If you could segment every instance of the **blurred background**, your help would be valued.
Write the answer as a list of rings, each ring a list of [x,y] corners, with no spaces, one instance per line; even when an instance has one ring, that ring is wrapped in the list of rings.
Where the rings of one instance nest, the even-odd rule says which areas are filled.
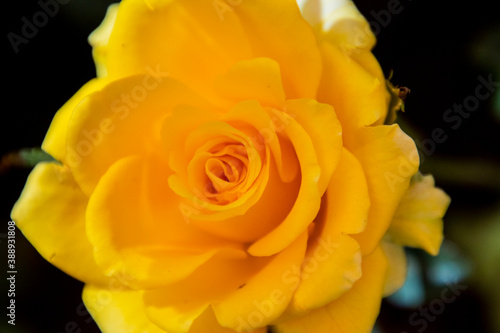
[[[417,141],[422,160],[421,171],[434,174],[436,184],[451,196],[452,202],[445,219],[445,241],[438,257],[432,257],[418,250],[409,250],[409,273],[407,283],[398,293],[384,301],[375,332],[381,333],[446,332],[500,332],[500,184],[500,83],[485,85],[487,81],[500,82],[500,17],[494,1],[478,0],[473,2],[408,0],[357,0],[356,4],[371,24],[379,40],[374,50],[387,76],[393,71],[392,84],[411,88],[404,113],[399,113],[398,124]],[[61,105],[95,74],[87,37],[100,23],[111,0],[60,0],[60,8],[25,42],[19,44],[16,53],[7,36],[11,32],[20,35],[24,20],[31,20],[41,8],[37,1],[16,0],[4,3],[2,12],[4,69],[2,128],[0,132],[0,196],[0,253],[2,308],[8,306],[6,273],[7,248],[6,235],[10,212],[24,185],[31,167],[19,166],[18,151],[24,148],[39,147],[54,114]],[[16,232],[16,326],[8,325],[6,315],[1,315],[0,332],[93,333],[99,330],[83,307],[81,299],[82,284],[49,265],[23,237],[21,232]]]

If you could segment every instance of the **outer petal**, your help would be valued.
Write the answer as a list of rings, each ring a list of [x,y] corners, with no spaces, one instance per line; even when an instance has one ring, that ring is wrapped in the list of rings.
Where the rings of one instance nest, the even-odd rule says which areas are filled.
[[[278,0],[274,1],[260,0],[253,1],[242,1],[240,5],[233,9],[240,20],[244,28],[256,56],[262,56],[271,58],[277,61],[280,65],[285,92],[288,99],[297,98],[315,98],[321,72],[321,62],[318,50],[316,37],[308,23],[303,19],[295,0]]]
[[[356,62],[361,66],[369,73],[376,78],[381,82],[387,81],[379,63],[371,51],[358,51],[350,54],[350,58]],[[386,101],[389,102],[390,96],[386,94]],[[377,123],[382,124],[382,121]]]
[[[93,79],[86,84],[70,99],[61,107],[54,117],[48,131],[42,144],[42,149],[48,153],[58,161],[64,161],[66,157],[66,144],[69,122],[75,108],[86,96],[102,88],[108,81],[101,79]]]
[[[304,17],[313,27],[319,39],[328,41],[331,44],[339,48],[348,62],[352,60],[356,62],[382,82],[386,80],[378,62],[370,51],[375,44],[376,40],[369,24],[359,11],[351,0],[297,0],[299,6]]]
[[[356,146],[351,150],[363,166],[367,179],[371,203],[366,231],[354,236],[361,246],[364,255],[373,251],[389,227],[397,207],[402,197],[408,188],[412,176],[417,172],[419,163],[417,150],[414,141],[410,138],[396,125],[368,127],[358,131]]]
[[[318,101],[332,105],[342,125],[343,131],[344,146],[351,149],[353,142],[356,142],[357,132],[361,127],[384,122],[387,112],[389,95],[386,89],[385,81],[378,76],[374,76],[371,72],[367,70],[357,62],[352,60],[349,56],[343,53],[339,47],[325,42],[321,46],[324,66],[323,75],[320,87],[318,91]]]
[[[331,179],[320,213],[315,222],[315,228],[311,235],[305,260],[302,267],[302,280],[293,298],[289,308],[287,314],[294,315],[324,306],[340,296],[351,288],[354,282],[361,277],[361,256],[358,243],[344,233],[359,232],[365,228],[369,205],[368,192],[365,178],[360,164],[345,148],[340,162]]]
[[[379,248],[369,256],[364,258],[362,266],[363,275],[345,295],[322,308],[317,309],[302,317],[282,323],[277,324],[275,327],[276,332],[281,333],[315,333],[320,332],[367,333],[372,332],[373,326],[378,315],[386,276],[387,264],[387,260],[382,252]]]
[[[237,17],[231,12],[226,13],[221,21],[214,1],[157,1],[129,0],[121,3],[114,27],[108,43],[106,65],[110,77],[116,78],[144,72],[149,68],[158,66],[162,71],[169,72],[171,76],[178,79],[206,97],[213,99],[213,81],[215,77],[227,71],[231,65],[240,60],[251,58],[252,52],[244,31]]]
[[[159,64],[161,68],[188,85],[206,97],[213,97],[213,81],[215,77],[226,72],[236,61],[257,57],[268,57],[280,62],[285,90],[288,97],[314,97],[319,80],[321,65],[314,35],[309,26],[302,18],[294,0],[278,1],[245,1],[231,6],[222,0],[208,1],[139,1],[129,0],[121,4],[115,25],[108,46],[107,68],[110,76],[121,77],[135,73],[143,73],[146,67]],[[154,51],[147,45],[155,45]]]
[[[68,129],[67,148],[68,153],[64,162],[72,168],[75,178],[84,192],[90,195],[97,183],[108,167],[120,158],[136,154],[145,154],[162,151],[160,136],[161,128],[164,119],[177,105],[188,104],[196,107],[210,109],[209,105],[184,86],[169,78],[149,75],[138,75],[115,81],[106,86],[101,90],[85,98],[78,106],[71,117]]]
[[[101,285],[105,284],[108,280],[96,264],[93,257],[93,248],[86,235],[85,228],[85,210],[87,206],[88,199],[83,193],[75,182],[69,169],[54,163],[40,163],[34,168],[18,201],[12,211],[12,218],[27,238],[45,259],[68,274],[82,281]]]
[[[434,178],[430,175],[422,177],[420,174],[415,176],[411,185],[399,205],[388,233],[389,239],[395,243],[407,246],[422,248],[432,255],[437,255],[443,238],[443,223],[442,219],[450,203],[450,198],[441,190],[434,187]]]
[[[123,333],[164,333],[166,332],[151,323],[145,314],[143,305],[141,292],[121,289],[103,289],[87,284],[84,288],[82,298],[89,312],[98,325],[102,332]]]
[[[369,50],[375,45],[375,37],[368,23],[358,10],[351,0],[338,0],[334,1],[326,0],[299,0],[298,2],[304,17],[316,30],[317,34],[325,38],[332,43],[338,45],[347,52],[359,52],[362,50]]]
[[[107,51],[107,47],[109,40],[116,18],[118,12],[119,4],[111,4],[108,8],[106,15],[101,25],[90,34],[88,39],[89,43],[92,47],[92,53],[93,57],[96,67],[96,72],[98,77],[105,77],[107,74],[106,61]]]
[[[381,241],[381,247],[388,261],[388,269],[385,286],[384,287],[384,297],[388,296],[394,293],[403,286],[406,279],[407,268],[407,264],[406,255],[403,247],[401,246],[385,240]]]

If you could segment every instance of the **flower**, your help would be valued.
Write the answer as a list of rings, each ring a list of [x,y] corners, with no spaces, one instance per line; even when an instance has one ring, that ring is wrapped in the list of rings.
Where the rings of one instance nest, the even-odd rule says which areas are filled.
[[[418,155],[414,142],[395,124],[384,124],[392,115],[392,100],[380,67],[370,50],[375,40],[366,22],[349,0],[329,6],[313,1],[302,4],[303,17],[295,1],[197,1],[127,0],[110,8],[102,25],[90,37],[98,77],[85,85],[57,112],[41,147],[60,163],[39,163],[32,172],[11,217],[45,259],[85,284],[83,301],[103,332],[265,332],[270,325],[278,332],[370,332],[378,313],[381,298],[397,289],[405,279],[403,246],[420,247],[436,255],[442,239],[442,219],[450,199],[434,185],[432,177],[418,174]]]

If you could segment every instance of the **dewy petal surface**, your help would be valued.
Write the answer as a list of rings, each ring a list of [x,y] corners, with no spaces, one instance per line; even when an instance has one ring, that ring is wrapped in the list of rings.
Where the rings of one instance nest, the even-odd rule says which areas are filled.
[[[282,323],[277,324],[275,327],[276,332],[281,333],[306,333],[329,332],[356,333],[370,333],[378,315],[385,281],[387,266],[387,261],[381,249],[377,248],[370,256],[363,258],[362,270],[363,275],[346,294],[326,306],[313,311],[302,317]]]
[[[44,163],[37,165],[31,173],[20,197],[12,211],[12,217],[25,236],[45,259],[68,274],[82,281],[99,285],[105,284],[108,280],[96,264],[93,255],[93,248],[85,233],[85,211],[87,207],[88,199],[77,185],[69,169],[55,163]]]

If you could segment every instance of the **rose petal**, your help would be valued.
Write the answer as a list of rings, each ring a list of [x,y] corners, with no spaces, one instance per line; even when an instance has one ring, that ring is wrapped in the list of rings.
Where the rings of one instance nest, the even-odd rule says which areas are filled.
[[[225,238],[246,242],[254,241],[267,233],[284,219],[292,207],[298,192],[298,161],[289,139],[275,132],[282,126],[276,127],[272,116],[255,101],[247,100],[236,105],[227,113],[219,117],[221,122],[216,122],[200,110],[181,110],[174,112],[172,116],[166,119],[163,132],[165,145],[172,150],[170,163],[177,172],[169,180],[170,187],[178,194],[188,200],[184,204],[186,217],[203,230]],[[253,150],[244,149],[249,156],[248,163],[249,171],[245,177],[250,178],[252,173],[256,174],[260,172],[259,178],[254,181],[243,184],[248,191],[238,201],[224,205],[214,205],[202,200],[183,179],[187,178],[188,161],[197,151],[204,152],[210,148],[212,140],[223,143],[228,137],[238,135],[242,140],[253,143]],[[181,149],[170,142],[186,141],[186,147]],[[268,157],[269,149],[274,156],[274,162]],[[280,204],[276,206],[276,200],[279,196]],[[201,176],[205,177],[204,168],[197,167],[204,172]],[[277,167],[280,174],[275,173]],[[264,150],[266,155],[261,156]]]
[[[85,215],[88,199],[75,182],[69,169],[54,163],[40,163],[33,170],[28,179],[22,194],[12,210],[12,217],[25,236],[45,259],[68,274],[82,281],[99,285],[103,285],[109,281],[96,264],[93,257],[93,248],[85,233]]]
[[[192,191],[196,190],[202,194],[207,191],[208,177],[205,169],[205,165],[208,157],[214,157],[223,150],[222,146],[227,147],[229,144],[235,148],[232,156],[240,160],[247,171],[243,181],[242,194],[252,189],[252,184],[258,179],[261,174],[262,169],[265,169],[268,162],[266,159],[269,154],[265,147],[259,151],[248,134],[235,128],[224,122],[218,121],[205,123],[189,134],[185,144],[185,154],[192,157],[187,169],[187,185]],[[219,147],[217,151],[213,151],[214,147]]]
[[[351,290],[336,300],[324,307],[315,310],[304,316],[278,324],[274,328],[277,333],[305,333],[328,332],[358,333],[363,332],[367,333],[371,332],[379,311],[387,269],[387,260],[379,247],[369,256],[363,258],[362,269],[363,275],[353,286]]]
[[[174,151],[175,156],[171,156],[170,161],[177,165],[173,166],[178,170],[178,165],[186,165],[187,173],[180,171],[169,178],[169,186],[180,196],[185,198],[184,205],[189,208],[187,217],[192,220],[219,221],[243,214],[258,201],[264,190],[269,177],[269,167],[270,153],[268,148],[255,142],[257,138],[255,129],[250,130],[249,135],[245,129],[240,130],[222,121],[203,122],[186,136],[184,149]],[[206,190],[208,179],[205,172],[205,168],[199,165],[200,160],[205,156],[207,151],[212,150],[214,146],[222,146],[226,144],[241,145],[241,153],[247,156],[248,160],[246,167],[247,172],[244,186],[247,190],[241,193],[239,198],[235,201],[221,205],[216,203],[210,202],[206,196]],[[249,101],[236,105],[244,107],[255,102]],[[171,121],[167,118],[166,122]]]
[[[362,164],[367,180],[371,203],[367,227],[362,233],[352,236],[360,243],[363,255],[373,251],[386,232],[402,197],[408,188],[412,176],[417,172],[419,164],[418,154],[414,141],[401,130],[398,125],[367,127],[357,132],[357,140],[355,146],[351,151]]]
[[[237,331],[227,328],[220,326],[216,319],[212,309],[208,307],[193,323],[188,333],[204,333],[208,332],[227,333],[238,333]],[[261,328],[247,333],[267,333],[267,327],[262,327]]]
[[[279,253],[257,274],[252,278],[246,282],[244,286],[234,291],[220,301],[216,301],[212,305],[216,318],[222,326],[229,327],[238,331],[248,331],[265,326],[280,316],[284,312],[296,289],[300,280],[298,273],[300,265],[303,261],[307,243],[307,232],[301,235],[290,245],[286,249]]]
[[[353,284],[361,277],[361,254],[359,248],[359,244],[353,239],[346,235],[337,235],[334,237],[328,235],[328,237],[316,239],[313,243],[310,243],[302,268],[301,283],[298,288],[287,311],[287,315],[292,315],[303,314],[312,310],[326,305],[342,295],[351,288]]]
[[[141,1],[127,1],[122,4],[116,20],[115,27],[108,44],[108,55],[106,63],[111,77],[121,77],[136,73],[143,73],[146,67],[158,63],[160,68],[188,85],[213,102],[212,83],[215,77],[226,72],[237,61],[257,57],[268,57],[274,59],[280,63],[285,90],[288,97],[314,97],[319,81],[321,66],[315,37],[311,29],[302,17],[294,0],[282,1],[278,3],[266,1],[245,1],[231,6],[221,0],[202,2],[176,2],[150,1],[146,4]],[[156,45],[153,51],[148,45]]]
[[[406,255],[403,247],[401,246],[385,240],[383,240],[380,245],[388,261],[388,268],[386,280],[384,287],[384,297],[388,296],[394,293],[403,286],[406,279],[407,268],[407,264]]]
[[[267,58],[255,58],[250,60],[241,61],[233,65],[230,69],[228,73],[217,78],[215,82],[217,93],[233,101],[238,102],[249,99],[254,99],[258,101],[264,106],[270,106],[281,109],[285,101],[285,93],[282,85],[279,64],[274,60]]]
[[[342,129],[333,109],[330,105],[322,104],[310,99],[302,99],[298,100],[288,100],[286,103],[286,112],[296,120],[304,129],[308,133],[316,152],[321,171],[320,178],[318,184],[320,194],[322,195],[330,182],[330,178],[339,161],[342,150]]]
[[[312,29],[302,16],[295,0],[279,1],[253,0],[255,1],[242,1],[240,5],[233,7],[234,13],[238,16],[256,57],[268,57],[277,61],[280,65],[283,84],[287,99],[298,98],[315,98],[321,74],[321,62],[318,50],[316,37]]]
[[[271,258],[254,258],[250,257],[239,259],[229,259],[216,255],[213,259],[200,267],[186,279],[161,288],[144,292],[144,301],[148,317],[160,327],[168,332],[188,332],[202,313],[210,310],[211,303],[222,299],[234,291],[245,287],[247,283],[267,265],[271,262]]]
[[[70,166],[79,185],[86,194],[90,195],[99,180],[109,166],[120,158],[136,154],[147,154],[151,152],[161,152],[160,128],[164,118],[178,105],[187,104],[197,107],[210,108],[207,104],[182,85],[168,78],[155,78],[147,74],[146,76],[135,76],[113,82],[83,100],[74,111],[68,126],[67,149],[68,153],[65,162]]]
[[[99,327],[103,332],[124,333],[135,333],[139,332],[156,333],[166,333],[152,323],[145,315],[141,292],[122,289],[109,289],[101,288],[90,285],[85,285],[82,297],[86,307]]]
[[[74,110],[77,106],[84,98],[92,93],[101,89],[107,82],[105,79],[93,79],[87,83],[61,107],[54,117],[48,131],[42,144],[42,149],[48,153],[58,161],[64,162],[66,158],[66,139],[68,135],[68,125]]]
[[[273,162],[270,168],[266,187],[259,184],[254,184],[254,186],[262,186],[263,191],[258,201],[252,204],[244,214],[221,219],[211,219],[207,218],[201,219],[197,217],[192,219],[192,223],[202,229],[210,233],[227,239],[245,242],[252,242],[269,232],[285,219],[295,202],[299,188],[300,183],[300,179],[290,183],[285,183],[281,181],[275,166]],[[191,211],[192,216],[196,213]]]
[[[98,263],[109,275],[120,274],[128,276],[128,284],[134,288],[145,288],[158,287],[187,277],[198,267],[217,253],[222,253],[230,257],[244,255],[241,245],[228,242],[206,234],[184,220],[179,208],[179,202],[175,195],[169,188],[167,182],[167,174],[168,170],[163,162],[142,157],[130,157],[121,160],[110,167],[97,186],[89,202],[87,213],[87,233],[95,250],[94,255]]]
[[[361,277],[361,257],[358,243],[346,234],[359,232],[363,230],[365,226],[369,207],[368,191],[363,171],[360,164],[348,151],[344,149],[340,162],[331,179],[326,196],[322,202],[322,207],[319,215],[315,221],[315,229],[311,235],[305,260],[302,268],[303,276],[301,283],[298,288],[287,311],[287,315],[294,315],[326,305],[350,289],[354,282]]]
[[[275,254],[283,249],[290,244],[301,234],[305,231],[318,213],[320,206],[321,198],[318,187],[321,171],[313,143],[307,132],[290,116],[284,113],[277,111],[273,111],[275,116],[282,119],[282,123],[287,124],[282,133],[287,136],[294,146],[301,170],[301,183],[299,192],[295,204],[284,221],[269,233],[251,245],[248,250],[251,255],[258,256],[267,256]]]
[[[434,178],[430,175],[424,176],[416,175],[398,207],[388,233],[388,238],[392,241],[402,245],[422,248],[432,255],[437,255],[443,238],[443,223],[442,219],[450,203],[450,197],[440,189],[434,187]]]
[[[370,26],[366,20],[358,10],[352,1],[348,0],[340,0],[336,1],[326,0],[307,0],[305,1],[299,1],[299,5],[304,16],[311,25],[316,28],[317,34],[326,39],[333,44],[338,45],[346,52],[351,53],[360,52],[363,50],[370,50],[375,44],[375,37]]]
[[[88,40],[89,43],[92,47],[92,53],[95,65],[96,65],[96,71],[97,77],[104,77],[107,75],[106,60],[107,45],[116,20],[116,17],[118,12],[119,4],[112,4],[109,5],[104,19],[98,28],[97,28],[89,35]]]
[[[339,164],[333,174],[325,196],[323,197],[322,208],[317,219],[323,225],[323,229],[321,229],[325,236],[329,234],[333,235],[342,234],[356,234],[365,230],[367,223],[367,218],[370,206],[370,201],[368,187],[366,177],[361,163],[347,149],[343,148],[341,158]]]
[[[214,78],[220,74],[225,72],[237,61],[251,58],[253,53],[241,24],[236,16],[230,12],[226,13],[221,21],[214,1],[195,2],[183,1],[142,1],[125,1],[121,3],[113,31],[110,37],[107,49],[106,65],[109,77],[118,78],[139,73],[145,73],[151,69],[166,73],[186,84],[208,99],[216,100],[213,85]]]
[[[385,82],[386,79],[382,70],[380,64],[372,52],[364,50],[360,50],[350,54],[349,57],[356,62],[361,66],[369,73],[376,78],[381,82]],[[375,124],[383,124],[383,119],[381,119]]]
[[[181,174],[184,178],[187,177],[187,167],[190,160],[185,151],[185,144],[179,144],[179,142],[185,143],[190,133],[191,133],[204,123],[218,120],[218,116],[215,112],[211,112],[206,109],[201,109],[191,106],[181,105],[176,107],[172,113],[163,122],[161,130],[161,138],[164,149],[168,155],[169,167],[177,173]]]
[[[323,58],[323,75],[317,98],[319,102],[332,105],[339,120],[342,125],[343,131],[344,146],[350,149],[357,136],[357,131],[360,127],[383,122],[387,113],[389,95],[386,89],[385,81],[373,75],[358,63],[354,61],[347,55],[342,53],[341,49],[333,45],[324,42],[321,46]]]

